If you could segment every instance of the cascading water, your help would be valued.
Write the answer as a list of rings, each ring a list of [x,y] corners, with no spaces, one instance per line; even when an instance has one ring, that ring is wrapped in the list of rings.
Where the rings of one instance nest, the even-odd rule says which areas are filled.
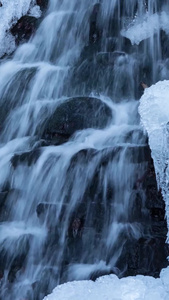
[[[140,78],[145,78],[149,81],[157,80],[157,69],[162,55],[159,43],[157,49],[152,48],[159,36],[160,26],[156,35],[147,40],[140,46],[132,46],[127,38],[132,27],[148,20],[162,8],[159,1],[117,1],[105,0],[96,2],[92,0],[79,1],[75,0],[50,0],[46,15],[35,35],[29,42],[20,46],[15,53],[12,59],[5,60],[0,67],[0,105],[1,113],[0,184],[1,189],[0,260],[2,268],[1,299],[40,299],[60,282],[75,279],[95,278],[98,274],[115,272],[121,277],[127,269],[126,258],[124,254],[126,246],[151,232],[146,232],[138,218],[148,218],[145,206],[145,193],[137,190],[147,166],[147,150],[146,139],[141,130],[137,112],[138,102],[133,99],[139,96],[138,85]],[[97,100],[94,113],[86,113],[84,117],[91,125],[95,118],[103,121],[99,124],[84,126],[67,138],[67,133],[64,137],[68,142],[56,146],[53,142],[70,126],[75,126],[81,116],[77,115],[70,125],[66,118],[60,129],[46,130],[47,121],[59,107],[66,105],[70,96],[70,104],[79,99],[80,107],[83,107],[83,100],[79,96],[85,96],[88,102]],[[165,67],[160,63],[161,71]],[[99,114],[100,104],[103,109]]]

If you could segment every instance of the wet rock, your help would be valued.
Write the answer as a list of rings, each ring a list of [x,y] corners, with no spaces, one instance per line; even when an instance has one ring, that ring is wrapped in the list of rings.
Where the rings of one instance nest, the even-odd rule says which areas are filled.
[[[115,51],[113,52],[101,52],[97,53],[96,57],[96,61],[99,63],[103,64],[104,65],[112,65],[110,64],[114,65],[116,59],[122,57],[123,57],[127,54],[125,52],[119,51]]]
[[[40,155],[41,151],[40,147],[39,149],[37,149],[30,151],[19,154],[14,154],[12,158],[11,159],[11,163],[14,168],[16,168],[18,165],[23,164],[27,164],[29,166],[36,162]]]
[[[143,215],[142,209],[143,205],[142,196],[141,192],[136,190],[135,192],[133,189],[133,193],[132,191],[131,196],[129,202],[129,213],[128,217],[126,214],[126,221],[133,222],[142,222],[144,220],[145,216],[145,211]]]
[[[102,32],[100,27],[99,29],[98,17],[101,5],[100,3],[96,3],[93,8],[92,14],[91,14],[90,18],[90,22],[89,39],[89,44],[96,44],[96,43],[98,44],[101,39]]]
[[[22,40],[22,42],[28,40],[30,38],[37,28],[38,24],[39,21],[35,17],[31,16],[24,16],[20,18],[15,26],[11,29],[11,33],[15,36],[16,42],[18,45]]]
[[[43,202],[42,202],[38,204],[36,210],[37,216],[39,219],[41,223],[43,223],[45,222],[48,229],[57,225],[58,220],[56,216],[57,216],[57,212],[59,211],[59,204]]]
[[[12,240],[12,241],[8,238],[4,239],[0,246],[0,261],[1,269],[3,270],[7,269],[11,282],[15,280],[16,273],[21,269],[29,252],[29,246],[30,248],[31,239],[34,237],[30,234],[24,234],[19,237]]]
[[[0,192],[0,211],[1,209],[5,203],[8,193],[7,191],[3,192]]]
[[[150,209],[151,214],[151,218],[155,221],[163,221],[165,217],[165,213],[164,208],[163,208],[154,207]],[[164,227],[165,229],[165,226]]]
[[[111,160],[112,161],[116,156],[116,159],[119,159],[121,154],[124,152],[125,152],[127,159],[128,160],[132,163],[139,163],[147,161],[149,161],[150,157],[150,150],[148,146],[135,146],[131,145],[131,146],[124,147],[126,146],[120,146],[112,147],[102,150],[102,157],[101,164],[102,166],[106,164]]]
[[[109,52],[114,52],[117,48],[118,39],[115,37],[107,37],[106,40],[106,51]]]
[[[20,193],[21,192],[15,189],[9,189],[8,191],[0,192],[0,222],[3,222],[7,221],[8,218],[9,220],[11,208],[14,203],[18,197]]]
[[[162,58],[164,59],[169,58],[169,33],[168,35],[165,31],[161,30],[160,33],[161,48],[162,54]]]
[[[110,121],[112,117],[112,113],[110,108],[100,100],[96,98],[88,97],[74,97],[76,98],[71,98],[67,100],[56,108],[55,112],[53,114],[46,122],[44,131],[41,137],[46,140],[50,140],[52,144],[58,144],[58,137],[60,141],[65,141],[69,139],[76,131],[81,130],[88,128],[103,128],[107,126]]]
[[[163,268],[167,267],[168,263],[167,261],[168,251],[168,245],[166,245],[165,240],[165,239],[161,238],[140,238],[135,247],[134,252],[130,257],[128,261],[129,262],[128,267],[128,275],[129,275],[131,271],[135,269],[136,272],[143,275],[147,275],[152,276],[156,278],[158,277],[161,270]],[[135,262],[132,260],[135,259]],[[133,271],[131,274],[132,275]]]
[[[84,225],[84,219],[83,217],[79,218],[81,217],[74,217],[71,222],[69,228],[69,236],[73,236],[71,237],[76,238],[77,236],[81,237],[82,235],[82,233]]]
[[[37,1],[37,5],[39,5],[42,11],[47,9],[49,1],[50,0],[37,0],[36,3]]]

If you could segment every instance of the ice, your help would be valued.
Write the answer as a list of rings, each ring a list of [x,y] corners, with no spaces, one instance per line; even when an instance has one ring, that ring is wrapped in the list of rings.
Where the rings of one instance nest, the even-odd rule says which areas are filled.
[[[36,5],[32,7],[29,12],[29,15],[35,17],[36,18],[40,18],[42,14],[42,13],[39,6],[37,5]]]
[[[158,33],[160,29],[163,29],[168,35],[169,31],[169,15],[164,11],[159,14],[157,13],[151,15],[147,13],[143,16],[141,17],[137,17],[133,20],[128,28],[122,30],[121,33],[126,38],[130,39],[132,44],[136,44],[138,45],[141,41],[151,37],[156,33]]]
[[[65,284],[59,286],[55,288],[51,294],[44,298],[44,300],[96,300],[139,300],[169,300],[169,294],[166,289],[161,278],[157,279],[147,276],[139,275],[135,277],[129,277],[121,279],[114,275],[99,277],[95,282],[89,280],[87,281],[79,281],[69,282]],[[168,279],[169,281],[169,274]]]
[[[168,164],[169,160],[169,114],[169,81],[165,80],[157,83],[146,90],[140,101],[139,112],[141,116],[141,121],[144,127],[148,134],[149,140],[149,144],[151,149],[151,153],[154,163],[158,185],[162,192],[166,205],[166,216],[169,229],[169,168]],[[169,241],[169,232],[168,234],[167,241]]]
[[[10,29],[13,25],[17,23],[17,19],[18,21],[22,16],[27,14],[30,9],[30,15],[35,15],[35,17],[39,17],[40,15],[40,9],[38,9],[36,4],[36,0],[1,0],[2,7],[1,5],[0,10],[0,57],[7,53],[8,54],[12,53],[15,49],[15,42],[13,37],[10,33]]]

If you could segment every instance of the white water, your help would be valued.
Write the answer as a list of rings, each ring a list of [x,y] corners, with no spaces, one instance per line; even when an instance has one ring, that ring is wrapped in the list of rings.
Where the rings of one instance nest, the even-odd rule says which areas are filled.
[[[134,185],[138,178],[143,176],[147,162],[139,162],[137,156],[133,157],[131,150],[140,146],[145,146],[145,137],[138,132],[141,129],[137,112],[138,104],[134,99],[121,99],[121,103],[117,103],[115,98],[110,99],[103,90],[98,97],[109,106],[114,116],[106,129],[94,129],[90,128],[76,133],[65,145],[42,147],[36,161],[31,165],[24,163],[12,168],[11,161],[12,156],[37,148],[38,139],[36,135],[37,129],[60,103],[64,103],[66,98],[76,95],[74,86],[71,85],[69,80],[83,48],[88,43],[89,35],[89,20],[95,1],[88,0],[84,1],[71,0],[56,1],[50,0],[47,13],[36,34],[29,42],[19,47],[15,53],[13,59],[3,63],[0,68],[0,106],[7,111],[8,115],[1,131],[1,141],[0,184],[3,191],[9,185],[14,192],[9,195],[6,202],[8,213],[8,221],[3,223],[0,228],[3,230],[1,251],[6,251],[5,263],[6,263],[1,295],[5,300],[26,297],[37,300],[61,281],[66,280],[89,278],[93,271],[106,271],[123,272],[126,266],[121,270],[116,269],[117,262],[122,253],[125,242],[129,239],[140,239],[143,230],[138,221],[130,222],[131,200]],[[125,59],[117,59],[116,67],[111,72],[114,77],[114,83],[112,88],[120,89],[120,80],[124,81],[128,79],[132,91],[134,86],[134,73],[133,68],[136,62],[132,56],[126,54]],[[87,216],[84,222],[83,235],[81,240],[74,245],[69,236],[69,231],[72,227],[72,219],[78,216],[81,204],[80,216],[82,219],[84,211]],[[17,256],[21,261],[23,252],[27,252],[26,258],[17,273],[13,285],[9,284],[9,272]],[[109,17],[114,9],[113,1],[103,1],[101,20],[105,22],[105,28],[108,28]],[[46,203],[54,205],[54,209],[49,211],[43,220],[37,217],[36,209],[39,203]],[[40,290],[38,297],[36,285],[38,283],[43,287],[45,280],[48,285],[45,292]],[[85,193],[87,189],[95,189],[89,200]],[[101,212],[95,211],[96,204],[101,206]],[[78,153],[82,150],[88,150],[84,156]],[[105,155],[109,155],[108,162],[103,163]],[[99,224],[94,225],[94,220],[100,217]],[[112,190],[108,200],[107,189]],[[75,228],[72,235],[77,236],[77,232]],[[132,4],[130,14],[135,10]],[[102,80],[106,85],[106,80],[102,75]],[[96,96],[91,89],[90,94]],[[81,95],[86,95],[81,89]],[[142,202],[144,209],[144,196]],[[103,43],[105,37],[103,33]]]

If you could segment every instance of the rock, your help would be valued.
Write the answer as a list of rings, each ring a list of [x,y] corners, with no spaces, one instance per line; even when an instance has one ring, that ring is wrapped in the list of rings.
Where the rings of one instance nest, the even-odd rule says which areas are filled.
[[[169,36],[165,31],[161,30],[160,33],[161,48],[162,54],[162,58],[164,59],[169,58]]]
[[[6,191],[4,192],[0,192],[0,211],[1,209],[5,203],[6,197],[7,199],[8,192]]]
[[[15,36],[16,42],[18,45],[22,40],[22,42],[28,40],[35,31],[36,30],[38,25],[38,21],[36,17],[26,15],[26,16],[21,17],[18,21],[16,25],[11,29],[11,33]]]
[[[14,154],[12,158],[11,159],[11,163],[14,168],[16,168],[18,165],[23,164],[27,164],[29,166],[35,162],[39,158],[41,150],[39,149],[41,148],[30,151],[19,154]]]
[[[58,144],[58,138],[61,143],[63,139],[63,141],[67,141],[76,131],[81,130],[88,128],[103,128],[107,126],[111,120],[112,116],[112,112],[110,108],[104,103],[100,100],[96,98],[88,97],[76,97],[74,98],[70,98],[57,107],[53,114],[46,122],[44,130],[42,137],[46,140],[50,140],[52,144]]]
[[[39,5],[41,10],[42,10],[42,11],[47,9],[49,1],[50,0],[37,0],[36,3],[37,1],[37,5]]]
[[[56,218],[57,213],[59,209],[59,204],[53,203],[44,202],[40,202],[37,206],[36,211],[38,217],[41,223],[43,223],[45,222],[48,228],[55,227],[57,224],[58,220]],[[62,215],[62,211],[61,214],[59,215]],[[61,219],[61,218],[62,217],[58,218]],[[64,208],[64,205],[63,206]],[[62,209],[63,211],[63,208]]]
[[[98,16],[100,9],[101,4],[100,3],[96,3],[93,8],[92,14],[91,14],[90,18],[90,22],[89,39],[89,44],[98,44],[98,43],[101,39],[102,32],[100,28],[99,29]]]
[[[102,156],[101,165],[103,165],[107,164],[110,159],[111,161],[116,157],[114,156],[119,156],[124,150],[128,160],[132,163],[139,163],[149,161],[150,157],[150,151],[148,146],[144,146],[140,145],[141,146],[136,146],[130,145],[132,146],[120,146],[112,147],[102,150]]]
[[[161,237],[156,238],[150,236],[146,237],[144,236],[137,240],[133,241],[127,241],[123,249],[122,255],[117,263],[117,267],[124,270],[123,272],[123,276],[135,276],[139,274],[147,276],[152,276],[158,278],[162,268],[166,268],[168,264],[167,260],[168,252],[168,246],[165,242],[165,238]],[[126,265],[126,269],[123,269],[125,265]]]
[[[0,250],[0,261],[1,269],[3,270],[8,269],[9,273],[8,274],[10,282],[14,281],[17,271],[22,267],[27,256],[29,252],[29,246],[30,248],[31,239],[34,237],[30,234],[23,234],[23,235],[17,238],[13,239],[12,244],[11,244],[11,240],[7,238],[2,242],[1,241]],[[12,246],[7,248],[8,245]]]
[[[126,56],[126,53],[121,51],[116,51],[112,52],[101,52],[97,53],[96,57],[96,61],[99,63],[103,64],[104,65],[112,65],[110,64],[114,65],[114,63],[117,58]]]

